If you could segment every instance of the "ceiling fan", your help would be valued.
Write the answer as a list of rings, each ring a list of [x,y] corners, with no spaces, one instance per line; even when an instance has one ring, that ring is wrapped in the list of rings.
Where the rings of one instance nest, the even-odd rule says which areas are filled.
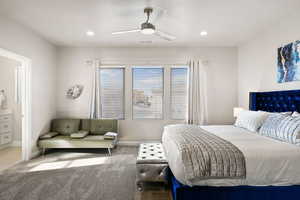
[[[175,39],[176,39],[176,37],[167,33],[163,32],[159,30],[157,30],[153,24],[149,22],[150,16],[153,11],[153,8],[150,7],[146,7],[144,10],[144,12],[147,16],[147,18],[146,22],[142,23],[140,29],[134,29],[130,30],[113,32],[112,34],[114,35],[130,33],[139,32],[146,35],[155,35],[161,38],[166,40],[171,41]]]

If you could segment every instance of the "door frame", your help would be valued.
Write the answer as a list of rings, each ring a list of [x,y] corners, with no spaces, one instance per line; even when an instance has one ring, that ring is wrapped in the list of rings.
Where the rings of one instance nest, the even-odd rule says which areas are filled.
[[[31,59],[4,49],[0,48],[0,56],[15,60],[21,63],[19,80],[21,84],[20,85],[21,92],[22,122],[22,140],[21,144],[22,148],[22,161],[25,161],[30,159],[32,154],[31,148],[32,129],[31,124],[32,126],[31,110],[32,112],[31,97],[31,71],[32,63]]]

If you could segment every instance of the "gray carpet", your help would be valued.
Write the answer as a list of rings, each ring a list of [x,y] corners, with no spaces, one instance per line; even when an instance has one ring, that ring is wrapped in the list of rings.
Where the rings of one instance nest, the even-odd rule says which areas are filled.
[[[113,151],[113,157],[107,157],[105,152],[75,152],[52,152],[43,157],[40,157],[31,161],[17,165],[13,168],[5,171],[0,176],[0,199],[3,200],[77,200],[130,200],[134,199],[135,191],[135,165],[137,149],[133,147],[122,147]]]

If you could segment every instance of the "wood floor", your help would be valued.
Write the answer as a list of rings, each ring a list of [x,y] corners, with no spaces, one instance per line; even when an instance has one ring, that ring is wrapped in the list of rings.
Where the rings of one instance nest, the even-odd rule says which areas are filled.
[[[19,147],[6,147],[8,148],[0,149],[0,173],[3,170],[8,168],[12,166],[18,162],[21,161],[21,148]]]
[[[135,194],[135,200],[172,200],[171,192],[170,189],[167,188],[162,185],[156,183],[154,184],[145,184],[145,189],[141,192],[137,191]]]

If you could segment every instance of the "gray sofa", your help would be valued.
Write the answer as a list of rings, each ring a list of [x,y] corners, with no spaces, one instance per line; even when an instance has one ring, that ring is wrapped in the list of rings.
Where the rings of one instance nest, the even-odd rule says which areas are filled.
[[[117,133],[118,125],[118,120],[105,120],[83,119],[54,119],[51,123],[51,128],[50,132],[46,133],[39,138],[38,142],[38,146],[42,149],[44,154],[46,149],[61,148],[104,148],[108,149],[109,155],[111,155],[111,149],[115,147],[117,143],[117,137],[108,136],[104,135],[108,132],[113,132]]]

